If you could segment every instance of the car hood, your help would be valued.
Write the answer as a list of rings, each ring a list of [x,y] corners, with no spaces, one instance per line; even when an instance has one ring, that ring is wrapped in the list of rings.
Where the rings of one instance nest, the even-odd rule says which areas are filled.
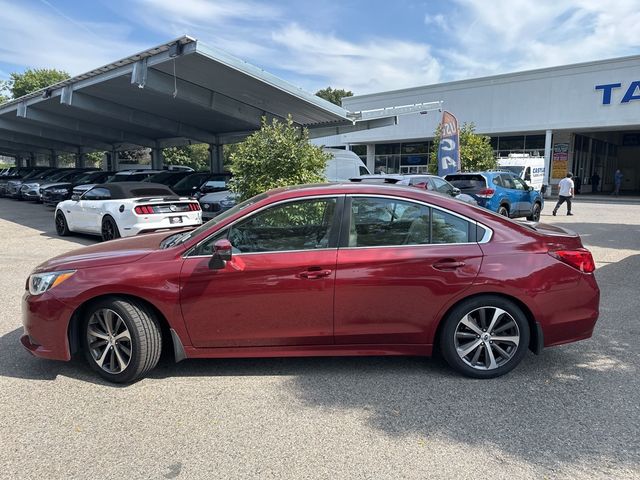
[[[160,242],[167,237],[167,232],[156,233],[104,242],[74,250],[53,258],[36,267],[35,272],[40,272],[110,266],[130,263],[137,261],[158,250]]]
[[[41,189],[53,188],[58,187],[71,187],[72,184],[68,182],[52,182],[50,183],[42,183],[40,186]]]

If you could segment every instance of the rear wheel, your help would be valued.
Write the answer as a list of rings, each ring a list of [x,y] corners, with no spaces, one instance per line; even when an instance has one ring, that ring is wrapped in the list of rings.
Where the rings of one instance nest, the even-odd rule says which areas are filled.
[[[497,296],[488,295],[470,299],[462,302],[453,309],[447,317],[440,338],[441,351],[448,364],[463,375],[476,378],[493,378],[506,374],[518,365],[524,356],[528,347],[530,335],[528,322],[523,312],[514,302]]]
[[[68,236],[70,232],[66,219],[64,215],[61,211],[58,211],[55,216],[55,223],[56,231],[59,236]]]
[[[101,231],[102,237],[102,241],[107,241],[119,238],[121,237],[119,230],[115,221],[112,217],[108,216],[104,216],[102,223]]]
[[[507,206],[503,205],[502,204],[499,208],[497,213],[503,216],[508,217],[509,217],[509,210]]]
[[[161,331],[158,322],[153,313],[143,305],[133,301],[113,297],[98,302],[88,311],[84,326],[84,354],[92,369],[111,382],[126,383],[139,379],[155,367],[160,357],[162,344]]]
[[[538,222],[540,220],[541,210],[541,206],[539,203],[535,203],[532,209],[531,215],[527,217],[527,220],[532,221]]]

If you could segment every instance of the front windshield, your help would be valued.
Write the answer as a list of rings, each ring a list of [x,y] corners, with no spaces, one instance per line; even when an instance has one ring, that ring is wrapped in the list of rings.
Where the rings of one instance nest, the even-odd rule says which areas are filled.
[[[95,171],[90,173],[86,173],[79,176],[74,179],[74,182],[82,184],[83,183],[88,183],[93,177],[97,176]]]
[[[183,189],[190,190],[199,187],[205,180],[210,174],[206,173],[196,174],[189,175],[178,182],[174,186],[175,189],[180,190],[185,190]]]
[[[179,245],[209,229],[214,225],[221,222],[230,217],[256,203],[268,197],[263,193],[250,198],[221,213],[215,217],[195,229],[190,231],[177,233],[166,238],[160,243],[160,248],[167,248]]]

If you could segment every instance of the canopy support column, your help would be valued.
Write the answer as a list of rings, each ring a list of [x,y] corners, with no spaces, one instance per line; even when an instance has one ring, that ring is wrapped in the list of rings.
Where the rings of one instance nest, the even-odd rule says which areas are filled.
[[[218,144],[209,144],[209,163],[210,169],[212,173],[219,173],[223,172],[223,156],[222,145]]]

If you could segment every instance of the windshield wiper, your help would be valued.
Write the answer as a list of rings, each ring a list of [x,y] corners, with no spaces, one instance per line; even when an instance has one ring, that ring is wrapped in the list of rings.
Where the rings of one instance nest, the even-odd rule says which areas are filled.
[[[166,238],[160,245],[163,249],[169,248],[185,241],[191,236],[191,232],[181,232],[183,233],[178,233]]]

